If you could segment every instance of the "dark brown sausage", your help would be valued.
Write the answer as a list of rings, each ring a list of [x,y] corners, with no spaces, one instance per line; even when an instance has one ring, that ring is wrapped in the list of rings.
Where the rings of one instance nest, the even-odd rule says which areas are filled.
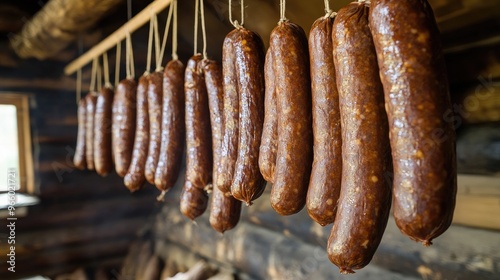
[[[132,192],[139,190],[145,184],[145,164],[148,150],[149,138],[149,125],[147,92],[150,81],[150,74],[145,74],[139,78],[137,90],[136,128],[134,143],[131,162],[128,171],[124,178],[124,185]]]
[[[224,112],[223,110],[224,104],[222,82],[222,75],[220,67],[214,60],[202,60],[202,65],[204,73],[207,91],[211,125],[213,160],[212,184],[214,188],[218,188],[217,184],[217,180],[219,173],[224,171],[220,168],[222,157],[222,153],[221,151],[224,127],[223,116]]]
[[[340,192],[342,174],[341,129],[339,107],[339,100],[335,76],[332,48],[332,26],[335,18],[329,17],[322,17],[313,23],[309,36],[309,48],[311,68],[312,110],[314,145],[314,156],[306,203],[306,208],[311,218],[318,223],[323,226],[334,222],[338,199]]]
[[[186,180],[184,184],[182,192],[180,198],[180,209],[181,213],[190,219],[193,220],[198,217],[204,213],[208,205],[208,196],[205,190],[195,187],[191,183],[191,182]]]
[[[150,75],[150,81],[147,94],[148,102],[149,124],[149,139],[148,152],[145,169],[145,174],[146,180],[150,183],[154,185],[156,168],[160,154],[161,142],[161,133],[162,111],[163,85],[163,71],[161,72],[156,71]]]
[[[98,95],[95,115],[94,128],[94,159],[96,172],[101,176],[105,176],[111,172],[113,168],[112,157],[112,146],[111,142],[112,126],[112,105],[114,92],[112,88],[107,87],[103,87]]]
[[[161,130],[161,144],[160,155],[157,166],[155,176],[155,184],[158,189],[162,191],[167,191],[173,187],[179,176],[184,146],[185,127],[184,118],[184,64],[179,60],[172,60],[167,65],[164,71],[163,90],[162,125]]]
[[[95,115],[97,99],[97,94],[94,92],[89,92],[86,97],[86,119],[85,117],[86,125],[86,149],[85,147],[86,156],[87,170],[95,170],[94,157],[94,127]]]
[[[222,191],[215,187],[214,187],[212,195],[209,220],[212,227],[218,232],[222,233],[233,228],[238,224],[241,212],[241,206],[242,202],[238,200],[231,196],[226,196]]]
[[[113,155],[116,171],[119,176],[124,177],[128,170],[131,159],[136,127],[136,96],[137,84],[135,80],[131,79],[123,79],[119,84],[116,90],[113,102],[112,129],[112,135]]]
[[[457,178],[456,169],[455,136],[452,124],[444,118],[451,105],[446,72],[439,33],[431,7],[426,0],[399,1],[395,0],[372,0],[371,5],[370,24],[375,44],[386,101],[386,108],[389,122],[394,170],[394,215],[397,225],[404,234],[426,246],[431,245],[431,240],[444,232],[449,226],[452,220],[455,203]]]
[[[220,169],[216,184],[226,195],[231,195],[231,185],[233,177],[234,169],[237,157],[238,141],[238,86],[236,72],[236,67],[235,63],[236,59],[234,45],[234,39],[238,34],[238,30],[236,29],[227,34],[223,43],[222,58],[224,102],[224,132],[222,146],[221,150],[222,156],[219,168]]]
[[[265,85],[264,118],[263,129],[260,148],[259,149],[259,165],[261,173],[266,181],[273,183],[274,179],[276,161],[277,145],[277,116],[276,91],[274,73],[273,67],[272,50],[269,48],[266,55],[264,69]]]
[[[278,133],[278,144],[275,174],[275,181],[272,187],[271,196],[271,205],[280,215],[290,215],[296,213],[302,209],[305,203],[313,156],[312,150],[311,95],[308,48],[306,35],[301,27],[290,22],[286,21],[278,24],[271,33],[270,44],[273,56],[273,66],[275,78],[278,119],[277,129]]]
[[[197,188],[204,189],[211,183],[212,171],[212,147],[210,125],[210,118],[206,86],[201,65],[202,57],[200,53],[190,58],[187,64],[185,74],[185,114],[186,136],[186,181],[189,181],[193,187]]]
[[[231,193],[233,197],[244,202],[248,205],[254,200],[260,196],[264,190],[266,183],[260,172],[259,165],[259,150],[262,134],[264,115],[264,95],[265,91],[264,80],[264,66],[265,54],[262,40],[259,35],[245,28],[239,28],[238,36],[234,43],[236,58],[236,72],[238,80],[239,110],[239,121],[238,128],[239,132],[238,141],[238,151],[231,188]]]
[[[81,98],[78,104],[78,126],[77,141],[75,150],[75,154],[73,159],[73,163],[76,168],[83,170],[86,168],[86,128],[86,98]]]
[[[369,263],[379,244],[387,223],[391,199],[391,186],[384,179],[387,174],[391,172],[390,153],[387,118],[384,109],[384,98],[375,51],[368,25],[368,3],[354,2],[339,10],[333,26],[332,36],[334,61],[336,70],[336,78],[339,95],[342,137],[342,183],[336,218],[328,242],[327,252],[330,260],[339,267],[341,274],[354,273],[353,269],[360,269]]]
[[[237,200],[231,196],[226,196],[219,188],[216,184],[219,173],[221,169],[217,169],[221,161],[221,153],[224,125],[224,112],[223,107],[224,105],[222,83],[222,74],[220,68],[215,61],[209,60],[204,60],[203,66],[209,102],[212,136],[213,158],[214,162],[213,173],[213,189],[209,220],[212,227],[216,230],[222,233],[235,227],[239,220],[241,209],[241,201]]]

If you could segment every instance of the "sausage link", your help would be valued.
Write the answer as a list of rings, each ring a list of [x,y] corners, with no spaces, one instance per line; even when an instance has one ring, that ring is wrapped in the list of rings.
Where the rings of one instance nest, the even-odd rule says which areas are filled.
[[[83,171],[86,167],[86,109],[86,98],[81,98],[78,104],[78,127],[77,140],[73,162],[74,166]]]
[[[148,150],[149,138],[149,125],[147,92],[150,81],[150,74],[145,74],[139,78],[137,90],[136,130],[132,155],[132,159],[128,171],[124,178],[124,185],[132,192],[139,190],[145,184],[145,164]]]
[[[263,129],[260,148],[259,149],[259,165],[260,171],[266,181],[272,183],[274,182],[275,167],[276,163],[277,143],[277,131],[276,90],[273,66],[272,50],[269,48],[266,54],[264,68],[265,89],[264,112],[264,118]]]
[[[188,61],[185,73],[185,114],[186,136],[186,147],[187,151],[186,162],[186,181],[189,181],[193,187],[204,189],[211,183],[212,171],[212,147],[210,125],[210,117],[207,92],[201,64],[202,58],[202,54],[196,54]]]
[[[112,105],[114,92],[112,88],[107,87],[103,87],[98,95],[95,115],[94,130],[94,159],[96,172],[101,176],[105,176],[111,172],[113,168],[112,157],[112,146],[111,142],[112,126]]]
[[[224,105],[222,83],[222,74],[220,68],[215,61],[209,60],[204,60],[203,65],[209,103],[212,134],[213,160],[214,159],[213,175],[212,175],[214,184],[210,209],[210,224],[217,231],[222,233],[235,227],[239,220],[241,209],[241,201],[237,200],[231,196],[226,196],[216,185],[220,170],[222,141],[224,132],[224,112],[223,107]]]
[[[96,108],[97,98],[97,94],[94,92],[89,92],[86,97],[86,119],[85,117],[86,125],[86,149],[85,147],[86,156],[87,170],[95,170],[94,157],[94,125]]]
[[[455,133],[451,122],[447,122],[445,118],[446,112],[452,111],[445,65],[439,33],[431,7],[426,0],[399,1],[395,0],[372,0],[371,4],[370,25],[378,58],[382,83],[384,87],[394,168],[394,178],[393,211],[396,223],[400,230],[412,239],[426,246],[431,245],[431,240],[446,231],[452,220],[455,203],[457,184],[455,141]]]
[[[210,215],[209,220],[212,227],[218,232],[222,233],[235,227],[238,223],[240,218],[241,210],[241,206],[242,202],[238,200],[231,196],[226,196],[222,191],[215,187],[214,187],[212,195],[210,210]]]
[[[181,213],[190,219],[193,220],[202,215],[205,211],[208,205],[208,196],[205,190],[193,186],[191,182],[186,180],[184,184],[182,192],[180,198],[180,209]]]
[[[231,193],[233,197],[244,202],[248,205],[263,193],[266,183],[260,172],[259,165],[259,151],[262,134],[264,115],[264,95],[265,91],[264,80],[264,64],[265,56],[263,43],[261,38],[256,33],[241,27],[238,31],[238,36],[234,43],[236,58],[236,72],[238,80],[239,109],[238,128],[239,132],[238,141],[238,151],[231,188]]]
[[[112,137],[113,155],[116,171],[119,176],[124,177],[128,170],[130,164],[134,142],[134,138],[136,127],[136,96],[137,84],[134,79],[123,79],[119,84],[116,90],[113,102],[112,125]]]
[[[156,71],[150,75],[150,81],[147,92],[148,104],[149,126],[149,138],[148,153],[145,168],[145,175],[146,179],[149,183],[154,184],[155,178],[155,173],[160,153],[161,143],[161,133],[163,86],[163,72]]]
[[[224,114],[223,107],[224,106],[221,69],[215,61],[211,60],[204,60],[202,63],[207,90],[211,125],[213,159],[213,166],[212,179],[214,188],[219,188],[216,184],[218,180],[217,179],[222,169],[220,168],[222,157],[221,151],[224,127],[223,114]]]
[[[162,125],[161,130],[161,144],[160,155],[155,174],[155,186],[162,191],[167,191],[173,187],[179,176],[184,146],[185,127],[184,118],[184,66],[180,60],[172,60],[167,65],[164,71],[163,90]]]
[[[236,61],[234,41],[238,34],[238,30],[236,29],[227,34],[223,43],[222,58],[223,84],[224,98],[224,132],[221,153],[221,158],[216,185],[227,195],[231,195],[231,185],[233,177],[235,164],[237,159],[238,141],[238,86],[235,61]]]
[[[289,215],[299,212],[305,204],[313,156],[312,150],[311,97],[308,46],[306,35],[301,27],[293,23],[285,21],[280,23],[271,33],[270,44],[273,57],[273,64],[276,86],[276,94],[278,118],[277,128],[278,136],[278,146],[276,158],[275,180],[271,192],[271,206],[281,215]]]
[[[339,96],[342,138],[342,183],[336,216],[328,242],[327,252],[330,260],[339,267],[341,274],[354,273],[353,269],[360,269],[369,263],[379,244],[387,223],[391,199],[391,186],[384,179],[391,171],[390,150],[387,118],[384,109],[384,98],[375,51],[368,25],[369,3],[353,2],[339,10],[333,26],[332,36],[334,61],[336,69],[336,78]]]
[[[311,68],[312,110],[314,149],[313,147],[314,157],[306,202],[306,208],[311,218],[318,223],[323,226],[334,222],[338,199],[340,192],[342,173],[341,130],[339,106],[339,99],[335,77],[335,69],[333,61],[332,44],[332,26],[335,18],[329,17],[322,17],[313,23],[309,36],[309,48]]]

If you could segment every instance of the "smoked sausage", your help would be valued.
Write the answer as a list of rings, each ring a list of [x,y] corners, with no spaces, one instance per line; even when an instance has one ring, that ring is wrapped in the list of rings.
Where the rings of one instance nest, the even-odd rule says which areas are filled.
[[[271,206],[281,215],[290,215],[298,212],[304,207],[310,175],[313,156],[312,151],[311,95],[308,48],[306,35],[301,27],[288,21],[282,21],[273,30],[270,37],[270,47],[272,51],[273,67],[276,86],[276,96],[278,117],[277,130],[278,141],[274,182],[271,192]]]
[[[137,90],[136,122],[136,130],[132,155],[132,159],[128,171],[124,178],[124,185],[132,192],[139,190],[145,184],[145,165],[148,149],[149,139],[149,129],[148,106],[147,92],[150,81],[150,74],[145,74],[139,78]]]
[[[242,202],[238,200],[231,196],[226,196],[222,191],[215,187],[214,186],[211,200],[209,221],[211,226],[218,232],[222,233],[235,227],[238,223],[240,218],[241,210],[241,206]]]
[[[74,166],[83,171],[86,167],[86,150],[85,152],[86,144],[86,98],[80,98],[78,105],[78,113],[77,111],[78,119],[78,127],[77,140],[73,162]]]
[[[455,134],[452,123],[445,120],[446,112],[452,111],[445,65],[439,33],[431,7],[426,0],[371,0],[370,25],[377,54],[382,82],[384,88],[394,169],[393,210],[396,224],[403,233],[426,246],[431,245],[431,240],[444,232],[449,226],[452,220],[455,202],[457,184],[455,140]]]
[[[155,185],[160,191],[165,192],[172,188],[177,180],[180,172],[184,147],[185,126],[184,119],[184,64],[179,60],[172,60],[166,66],[164,71],[163,88],[161,143],[160,155],[156,169],[155,176]]]
[[[223,84],[224,98],[224,132],[221,153],[221,160],[216,185],[227,195],[231,195],[231,185],[233,177],[235,164],[237,159],[238,139],[238,86],[235,61],[236,61],[234,41],[238,34],[238,30],[236,29],[228,33],[223,43],[222,58]]]
[[[214,188],[218,188],[217,184],[219,173],[224,171],[220,168],[222,157],[222,153],[221,153],[224,125],[223,115],[224,113],[223,109],[224,105],[222,83],[222,75],[221,70],[217,63],[212,60],[206,59],[202,61],[203,72],[205,79],[207,91],[210,116],[212,141],[213,166],[212,179]]]
[[[391,165],[387,118],[384,109],[384,96],[374,47],[368,24],[369,3],[353,2],[338,11],[332,30],[333,53],[339,97],[342,139],[342,180],[338,208],[327,246],[327,251],[330,261],[338,266],[342,274],[354,273],[354,269],[360,269],[370,262],[380,242],[388,220],[391,198],[391,186],[384,180],[391,171]]]
[[[87,170],[95,170],[94,159],[94,126],[95,116],[97,97],[97,93],[93,92],[89,92],[86,97],[86,119],[85,117],[86,125],[86,149],[85,147],[86,156]]]
[[[314,157],[306,202],[306,208],[311,218],[318,223],[323,226],[334,222],[338,199],[340,192],[342,173],[342,156],[341,147],[342,143],[340,123],[339,100],[335,77],[332,48],[332,28],[334,17],[327,16],[319,19],[314,22],[309,34],[309,47],[311,70],[312,108],[312,112],[314,147]]]
[[[212,144],[210,126],[210,118],[206,86],[201,65],[202,58],[202,54],[195,54],[187,63],[185,74],[185,115],[186,137],[186,181],[190,181],[190,186],[203,190],[211,184],[212,174]]]
[[[184,184],[182,192],[180,198],[180,209],[181,213],[193,221],[195,219],[204,213],[208,205],[208,196],[205,190],[200,188],[194,187],[190,181],[186,180]]]
[[[112,107],[114,91],[109,87],[103,87],[100,92],[97,98],[94,126],[94,157],[95,169],[98,174],[102,176],[105,176],[111,172],[113,168],[112,157],[112,146],[111,142],[112,126]]]
[[[244,202],[248,205],[263,193],[265,186],[265,181],[260,173],[259,164],[259,150],[262,134],[264,114],[264,95],[265,91],[264,80],[264,63],[265,57],[262,39],[256,33],[244,28],[239,28],[237,38],[233,41],[236,58],[235,62],[238,85],[238,108],[239,113],[238,122],[238,142],[237,159],[235,164],[233,178],[231,188],[231,193],[233,197]]]
[[[260,171],[264,179],[268,182],[273,183],[275,171],[277,146],[277,133],[276,90],[273,66],[272,51],[270,47],[266,54],[264,68],[265,89],[264,110],[264,118],[263,129],[260,148],[259,149],[259,165]]]
[[[212,134],[213,159],[214,161],[213,172],[213,189],[210,208],[210,216],[209,220],[212,227],[219,232],[224,232],[235,227],[239,220],[241,209],[241,202],[231,196],[227,196],[221,191],[217,185],[217,180],[220,171],[221,153],[222,142],[224,126],[224,112],[223,107],[224,105],[222,83],[222,74],[220,68],[214,60],[203,60],[203,67],[206,84],[209,103]]]
[[[149,140],[148,151],[145,168],[145,174],[146,180],[153,185],[155,181],[155,174],[160,154],[161,142],[161,133],[163,86],[163,72],[156,71],[150,75],[150,81],[147,92],[149,123]]]
[[[112,125],[112,135],[113,155],[116,171],[119,176],[124,177],[128,170],[130,164],[134,142],[134,138],[136,125],[136,96],[137,84],[134,79],[125,79],[120,82],[116,90],[113,102]]]

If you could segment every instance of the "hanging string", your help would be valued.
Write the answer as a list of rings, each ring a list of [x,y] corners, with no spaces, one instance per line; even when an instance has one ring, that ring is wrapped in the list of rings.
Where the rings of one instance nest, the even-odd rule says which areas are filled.
[[[172,58],[173,60],[177,60],[178,59],[177,50],[178,43],[177,40],[177,33],[178,29],[177,28],[177,0],[174,0],[173,2],[174,8],[173,23],[173,27],[172,50]]]
[[[107,52],[106,51],[103,55],[103,61],[104,79],[104,87],[108,88],[112,88],[113,87],[111,83],[110,84],[109,73],[109,64]]]
[[[194,54],[198,53],[197,52],[197,48],[198,30],[198,24],[199,6],[199,0],[195,0],[195,14],[194,19],[195,17],[194,26]]]
[[[126,62],[127,78],[132,80],[135,76],[135,69],[133,53],[131,38],[131,36],[129,32],[127,32],[126,37]]]
[[[94,92],[95,90],[96,82],[97,66],[97,58],[94,58],[93,60],[91,74],[91,80],[89,88],[89,92]]]
[[[97,69],[97,87],[96,92],[101,90],[102,88],[102,69],[100,64],[98,62]]]
[[[174,0],[170,6],[167,19],[162,42],[160,49],[159,60],[157,58],[156,66],[157,64],[157,68],[156,71],[160,71],[158,68],[159,65],[161,67],[165,49],[170,27],[171,22],[172,18],[172,14],[175,8],[176,2]]]
[[[286,0],[280,0],[280,18],[279,22],[283,22],[288,20],[286,18],[285,16],[286,4]]]
[[[78,104],[81,98],[82,84],[82,70],[80,67],[77,71],[76,84],[76,103]],[[83,41],[81,36],[79,36],[78,45],[78,52],[79,56],[82,54],[83,50]]]
[[[156,66],[155,71],[162,71],[163,69],[161,62],[163,55],[162,53],[161,55],[160,45],[160,41],[159,30],[157,16],[155,13],[154,20],[154,24],[155,52],[155,58]]]
[[[120,72],[120,68],[121,50],[121,42],[118,42],[116,48],[115,68],[115,87],[118,87]]]
[[[240,28],[243,26],[244,22],[244,0],[240,0],[240,9],[241,19],[241,23],[237,23],[239,22],[236,20],[233,21],[232,16],[232,0],[229,0],[229,20],[232,25],[236,28]]]
[[[146,75],[148,74],[151,67],[151,61],[153,38],[153,26],[154,24],[153,17],[152,15],[150,19],[149,32],[148,40],[147,53],[147,60],[146,69],[144,73]]]
[[[325,15],[324,17],[325,19],[329,17],[331,18],[335,17],[337,13],[335,12],[330,9],[329,0],[324,0],[325,10]]]
[[[203,58],[206,59],[208,58],[206,48],[207,48],[206,39],[206,30],[205,26],[204,9],[204,0],[199,0],[200,2],[200,9],[201,21],[202,29],[203,47]]]

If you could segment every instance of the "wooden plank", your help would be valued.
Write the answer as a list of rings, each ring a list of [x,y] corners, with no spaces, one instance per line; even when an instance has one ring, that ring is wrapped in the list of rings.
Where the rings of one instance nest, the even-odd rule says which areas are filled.
[[[70,75],[86,65],[94,58],[99,56],[108,50],[115,47],[117,43],[118,43],[125,39],[127,34],[132,33],[150,20],[151,16],[160,12],[168,6],[169,6],[172,0],[158,0],[153,2],[144,9],[125,24],[109,36],[100,42],[100,43],[72,62],[65,67],[64,72],[66,75]]]
[[[458,194],[457,199],[453,222],[457,224],[500,230],[500,196],[468,195]]]

